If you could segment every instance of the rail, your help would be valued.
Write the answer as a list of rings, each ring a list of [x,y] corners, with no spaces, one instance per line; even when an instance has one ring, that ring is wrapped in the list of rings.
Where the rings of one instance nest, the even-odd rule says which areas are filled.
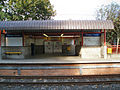
[[[5,76],[0,76],[0,78],[5,79],[41,79],[39,78],[46,79],[69,79],[67,78],[71,79],[69,78],[76,79],[76,78],[78,79],[82,78],[80,79],[87,78],[107,78],[105,77],[109,78],[113,78],[116,77],[120,78],[120,74],[107,74],[105,75],[71,75],[67,76],[69,75],[61,76],[62,75],[58,76],[7,76],[3,75]]]
[[[0,78],[1,78],[5,80],[0,82],[1,85],[5,84],[10,85],[20,85],[18,84],[27,85],[25,84],[29,85],[27,84],[33,85],[37,84],[44,85],[91,85],[96,84],[94,85],[101,84],[120,84],[120,79],[119,81],[120,75],[85,75],[81,76],[0,76]],[[46,80],[45,82],[43,81]],[[19,79],[21,80],[18,80]],[[29,79],[31,80],[28,80]]]
[[[26,85],[31,84],[29,85],[33,84],[37,84],[48,85],[91,85],[96,84],[94,85],[103,84],[118,84],[119,83],[120,85],[120,81],[115,81],[117,80],[113,81],[114,80],[110,81],[97,81],[93,82],[95,81],[85,82],[0,82],[0,84],[4,85],[2,84],[16,85],[23,84],[21,85],[25,85],[28,84]]]

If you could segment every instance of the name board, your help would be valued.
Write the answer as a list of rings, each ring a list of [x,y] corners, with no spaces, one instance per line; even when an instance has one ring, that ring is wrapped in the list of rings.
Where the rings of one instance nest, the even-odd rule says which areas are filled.
[[[20,33],[19,35],[13,34],[6,34],[6,37],[22,37],[22,35]]]
[[[83,36],[95,37],[100,36],[102,35],[98,33],[99,34],[83,34]]]

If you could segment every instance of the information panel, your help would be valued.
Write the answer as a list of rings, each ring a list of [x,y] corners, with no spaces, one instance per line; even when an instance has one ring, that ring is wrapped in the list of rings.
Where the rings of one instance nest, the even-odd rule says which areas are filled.
[[[22,37],[6,37],[6,46],[22,46]]]
[[[83,45],[86,46],[100,46],[100,37],[83,37]]]

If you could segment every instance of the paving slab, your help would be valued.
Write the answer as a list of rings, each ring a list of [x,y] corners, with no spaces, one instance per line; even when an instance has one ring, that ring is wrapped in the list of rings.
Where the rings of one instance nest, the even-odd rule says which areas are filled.
[[[38,57],[40,58],[36,57],[28,59],[0,59],[0,63],[38,63],[42,64],[45,63],[43,64],[48,63],[97,63],[108,62],[106,63],[113,62],[120,62],[120,58],[110,58],[106,59],[102,58],[85,58],[83,59],[78,56],[46,56],[42,57]]]

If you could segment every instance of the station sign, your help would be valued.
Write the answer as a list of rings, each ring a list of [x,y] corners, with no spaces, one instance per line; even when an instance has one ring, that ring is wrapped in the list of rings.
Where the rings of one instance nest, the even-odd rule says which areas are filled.
[[[20,34],[6,34],[5,37],[22,37],[22,35]]]
[[[90,37],[88,36],[92,37],[101,36],[101,34],[97,33],[95,34],[83,34],[83,36],[87,36]]]

